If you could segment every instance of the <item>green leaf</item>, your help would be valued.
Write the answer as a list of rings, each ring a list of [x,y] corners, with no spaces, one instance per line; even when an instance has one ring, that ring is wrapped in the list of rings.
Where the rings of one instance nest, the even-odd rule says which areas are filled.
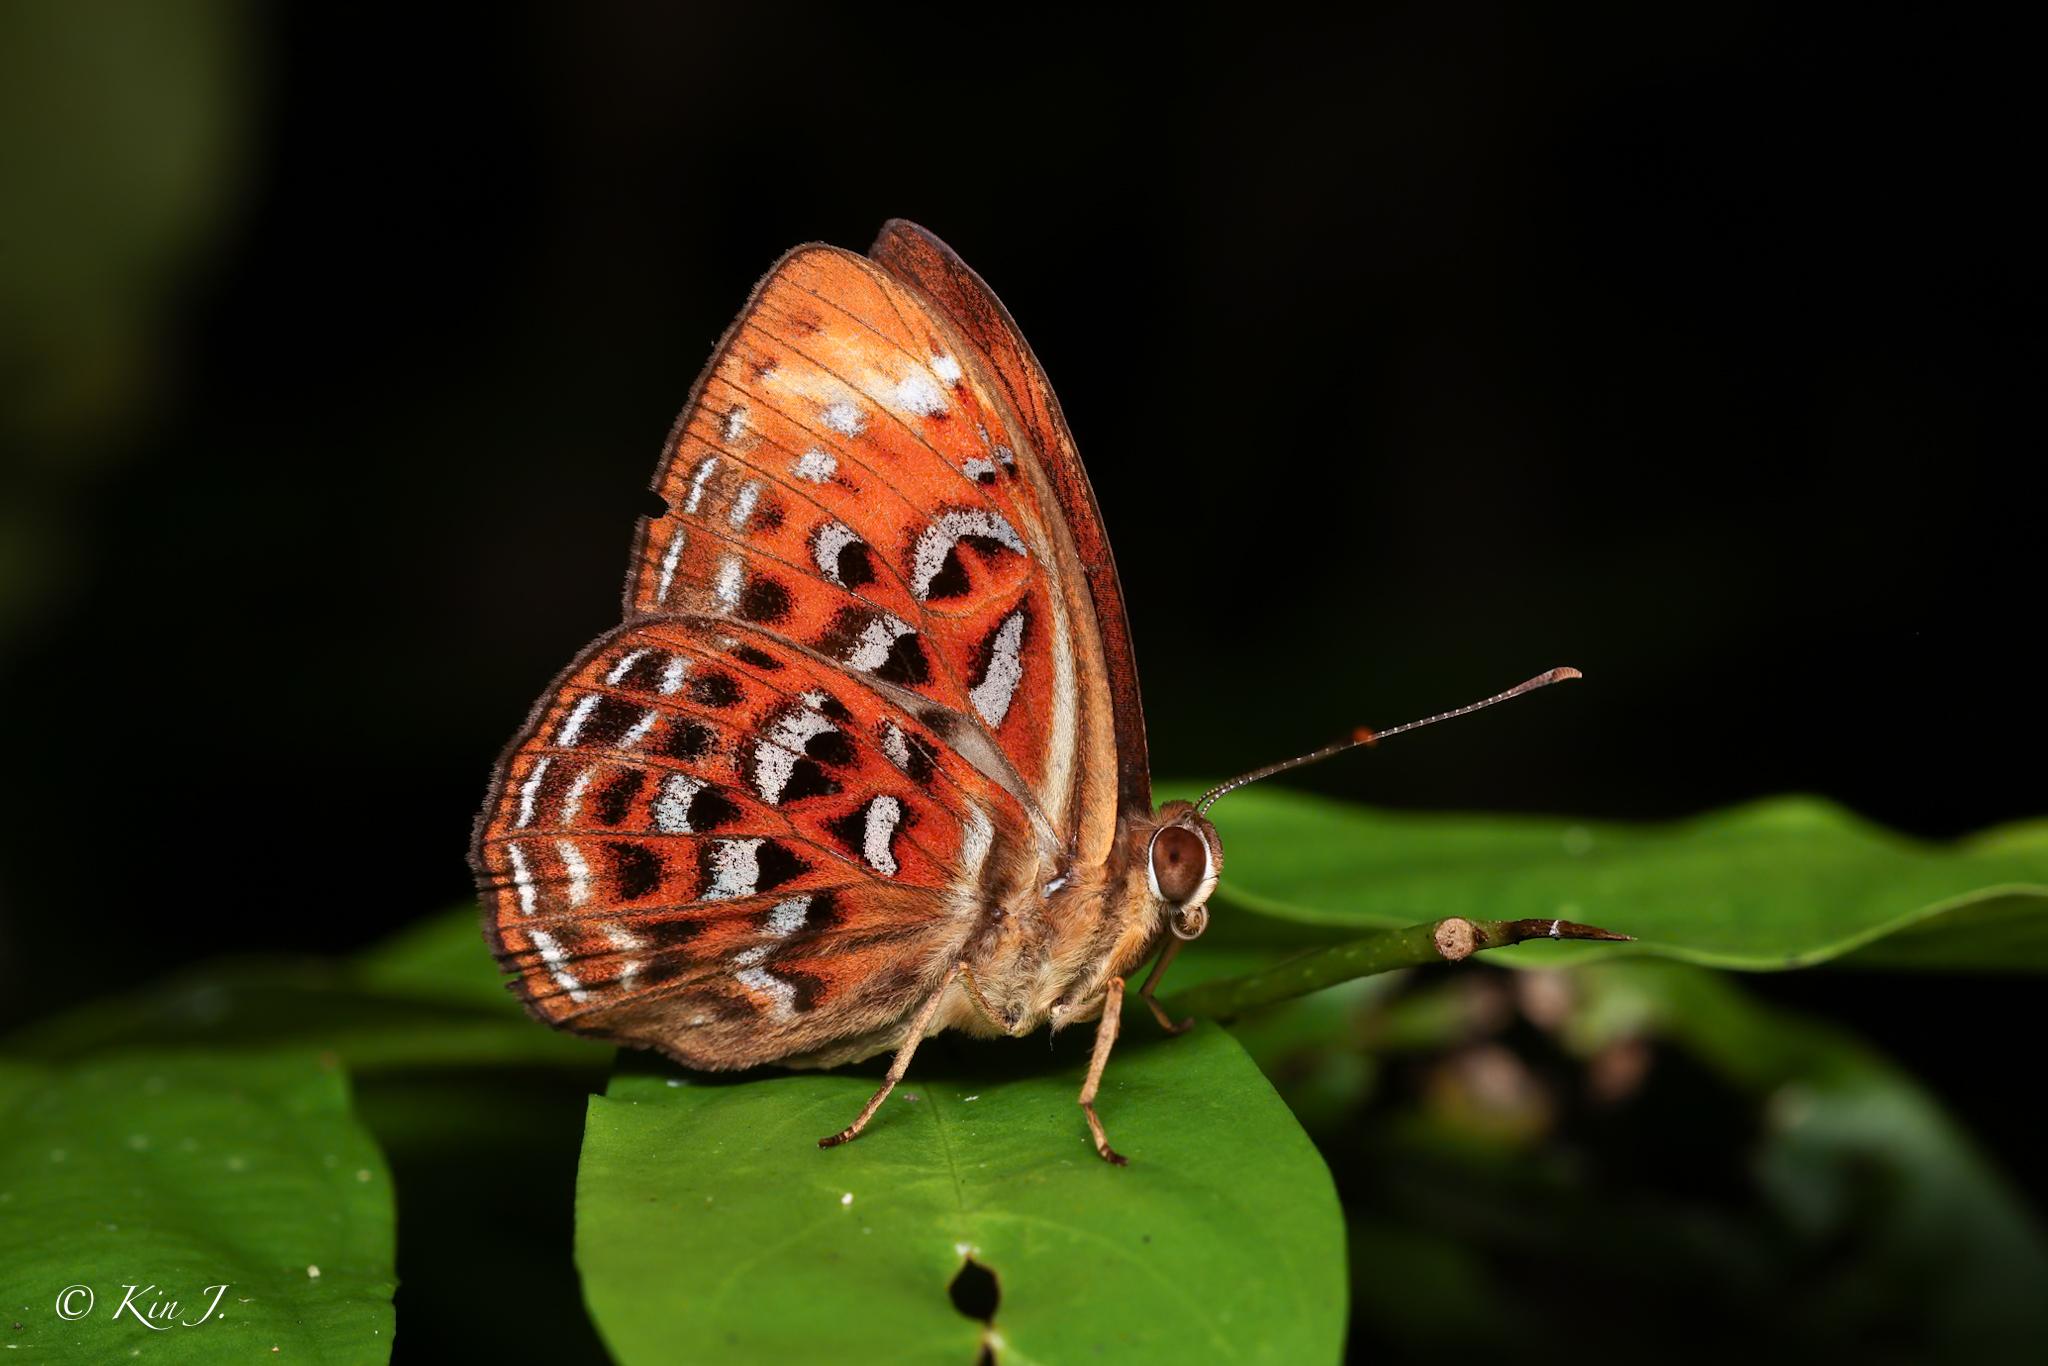
[[[603,1066],[610,1047],[559,1033],[530,1018],[505,989],[478,931],[474,908],[462,908],[423,921],[356,961],[307,958],[225,960],[206,964],[125,997],[95,1001],[20,1031],[5,1041],[9,1053],[61,1061],[135,1046],[267,1051],[286,1046],[334,1053],[358,1074],[394,1069],[462,1065],[524,1065]]]
[[[24,1348],[24,1360],[65,1362],[269,1360],[328,1363],[385,1362],[393,1339],[393,1213],[390,1181],[376,1148],[351,1116],[346,1081],[334,1065],[297,1054],[225,1058],[167,1053],[110,1058],[67,1069],[0,1061],[0,1289],[12,1328],[0,1327],[6,1346]],[[175,1300],[179,1308],[166,1328],[138,1322],[134,1312]]]
[[[1563,917],[1634,935],[1641,943],[1623,946],[1528,944],[1498,952],[1495,961],[1553,964],[1623,953],[1650,953],[1705,965],[1755,970],[1784,969],[1830,961],[2036,971],[2048,969],[2048,821],[2012,827],[1946,846],[1909,841],[1815,798],[1777,798],[1670,825],[1652,826],[1531,817],[1421,815],[1375,811],[1269,788],[1234,795],[1215,812],[1228,857],[1213,924],[1240,909],[1317,928],[1334,938],[1349,930],[1405,926],[1455,915],[1479,920]]]
[[[1179,1039],[1142,1039],[1143,1017],[1111,1060],[1097,1108],[1129,1167],[1113,1168],[1094,1155],[1075,1098],[1085,1064],[1088,1030],[1060,1037],[1052,1063],[1028,1041],[975,1044],[937,1038],[920,1049],[910,1077],[855,1143],[823,1151],[815,1143],[855,1115],[877,1084],[873,1070],[713,1082],[664,1073],[621,1072],[590,1106],[578,1186],[577,1255],[587,1302],[608,1345],[623,1364],[720,1359],[813,1359],[824,1341],[839,1360],[970,1362],[984,1343],[999,1361],[1332,1361],[1341,1349],[1345,1313],[1343,1228],[1327,1168],[1271,1087],[1227,1032],[1206,1025]],[[996,1306],[988,1324],[956,1310],[947,1289],[969,1259],[995,1276]]]

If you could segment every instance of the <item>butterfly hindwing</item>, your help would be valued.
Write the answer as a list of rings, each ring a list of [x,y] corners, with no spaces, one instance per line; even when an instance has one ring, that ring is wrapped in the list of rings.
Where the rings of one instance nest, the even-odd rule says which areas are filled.
[[[698,1067],[735,1066],[788,1054],[884,1023],[962,948],[986,899],[1007,895],[996,847],[1029,840],[1018,803],[903,710],[813,655],[731,622],[678,618],[642,621],[599,640],[565,673],[506,759],[479,831],[475,854],[491,941],[531,1007],[551,1024],[662,1047]]]

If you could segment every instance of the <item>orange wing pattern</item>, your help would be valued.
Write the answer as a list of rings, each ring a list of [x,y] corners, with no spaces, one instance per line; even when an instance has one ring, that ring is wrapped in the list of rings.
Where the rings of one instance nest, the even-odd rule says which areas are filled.
[[[1089,480],[1051,384],[1010,313],[979,275],[937,237],[912,222],[898,219],[887,222],[869,252],[870,258],[932,302],[980,354],[999,392],[1038,450],[1085,574],[1101,644],[1104,680],[1113,699],[1119,811],[1126,816],[1143,816],[1152,810],[1149,761],[1144,715],[1124,601],[1112,551]]]
[[[893,253],[898,272],[828,246],[799,247],[770,271],[719,346],[672,432],[655,484],[667,512],[640,522],[627,589],[626,625],[592,645],[555,684],[501,764],[472,849],[491,943],[533,1012],[561,1027],[660,1048],[693,1067],[736,1067],[781,1058],[832,1061],[898,1042],[905,1018],[949,971],[1020,924],[1066,913],[1051,892],[1108,859],[1134,780],[1146,811],[1143,736],[1120,597],[1086,479],[1042,375],[994,297],[933,239],[925,256]]]
[[[747,622],[815,652],[846,670],[943,708],[927,715],[950,743],[972,749],[978,730],[1021,779],[1054,863],[1106,838],[1115,810],[1099,793],[1117,758],[1092,601],[1040,455],[978,353],[931,304],[863,258],[826,246],[795,250],[767,276],[719,349],[677,427],[655,485],[670,513],[641,524],[627,610],[640,616],[692,613]],[[1097,829],[1077,832],[1085,813]]]
[[[960,954],[988,899],[1012,894],[993,848],[1029,838],[1018,803],[894,704],[817,658],[749,628],[685,617],[632,624],[598,641],[563,675],[503,764],[480,827],[475,855],[491,942],[533,1011],[553,1025],[658,1045],[695,1067],[736,1067],[816,1047],[821,1041],[883,1028]]]

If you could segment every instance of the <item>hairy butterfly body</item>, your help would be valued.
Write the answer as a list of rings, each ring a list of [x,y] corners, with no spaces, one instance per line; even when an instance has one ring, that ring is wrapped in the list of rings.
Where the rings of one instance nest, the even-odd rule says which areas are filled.
[[[1098,1152],[1115,1162],[1091,1103],[1115,1035],[1125,978],[1161,948],[1200,933],[1223,856],[1214,828],[1186,802],[1152,808],[1142,713],[1123,600],[1091,488],[1045,375],[1001,303],[960,259],[923,229],[895,220],[865,257],[819,244],[797,248],[771,269],[720,344],[670,436],[654,486],[668,510],[638,528],[622,625],[593,644],[557,679],[499,765],[472,847],[488,939],[531,1011],[553,1026],[659,1051],[695,1069],[837,1064],[896,1049],[887,1084],[834,1143],[857,1135],[930,1032],[1010,1034],[1098,1019],[1097,1045],[1081,1099]]]

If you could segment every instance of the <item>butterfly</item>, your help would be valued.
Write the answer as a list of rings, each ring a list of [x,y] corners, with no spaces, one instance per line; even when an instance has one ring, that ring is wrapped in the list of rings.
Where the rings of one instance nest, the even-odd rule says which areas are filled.
[[[658,1051],[693,1069],[838,1065],[894,1050],[883,1086],[828,1147],[860,1135],[930,1033],[1011,1035],[1095,1020],[1095,1044],[1079,1100],[1096,1152],[1120,1166],[1094,1105],[1131,974],[1155,962],[1138,995],[1167,1031],[1181,1031],[1153,994],[1177,948],[1202,933],[1224,860],[1219,836],[1197,803],[1152,801],[1144,718],[1124,601],[1097,503],[1050,383],[1003,304],[952,250],[919,226],[893,220],[865,256],[818,243],[795,248],[773,266],[721,340],[668,438],[653,486],[665,509],[637,526],[620,625],[588,646],[545,692],[496,769],[471,847],[488,942],[530,1012],[557,1028]]]

